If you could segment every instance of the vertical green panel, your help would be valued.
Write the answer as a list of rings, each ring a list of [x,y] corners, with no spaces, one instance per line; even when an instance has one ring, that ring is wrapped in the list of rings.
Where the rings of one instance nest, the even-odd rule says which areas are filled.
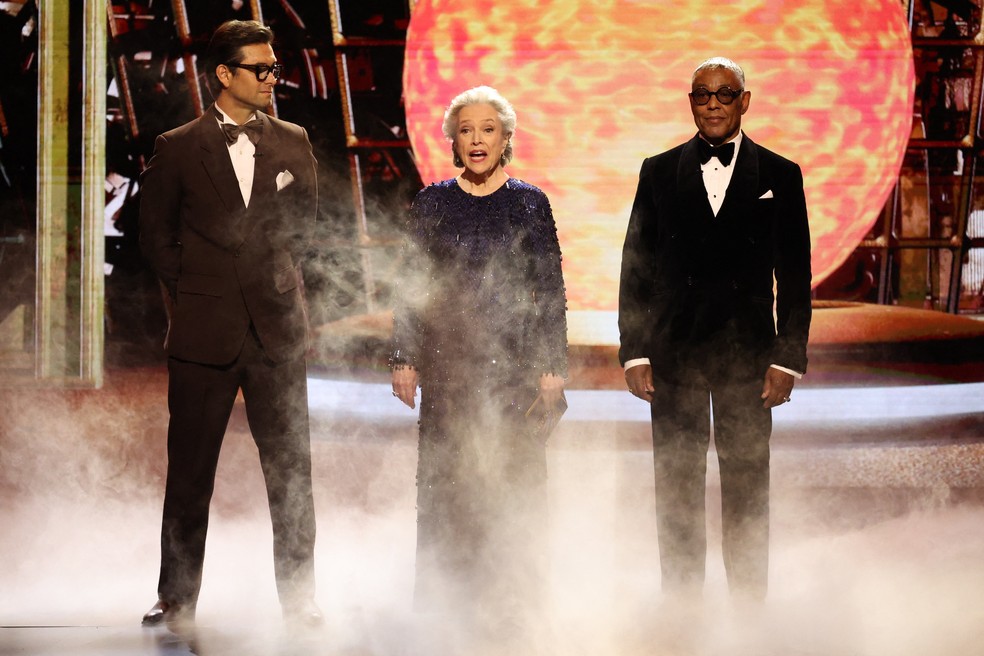
[[[68,264],[69,159],[68,136],[70,65],[70,16],[69,3],[48,0],[40,3],[38,175],[38,215],[37,244],[38,254],[36,344],[36,374],[38,378],[61,378],[67,374],[66,332],[67,328]]]
[[[81,296],[80,301],[81,322],[80,351],[80,376],[82,380],[98,387],[102,385],[104,350],[105,229],[104,224],[105,199],[104,184],[106,172],[105,144],[106,140],[106,8],[104,0],[87,0],[85,4],[83,52],[85,65],[83,69],[82,182]]]
[[[36,379],[49,383],[67,385],[100,385],[102,381],[104,272],[103,183],[105,177],[106,3],[96,0],[87,0],[83,3],[40,2],[37,253]]]

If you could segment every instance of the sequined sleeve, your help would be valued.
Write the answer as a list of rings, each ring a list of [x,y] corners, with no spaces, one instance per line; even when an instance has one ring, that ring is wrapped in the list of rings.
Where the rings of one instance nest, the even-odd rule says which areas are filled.
[[[428,297],[427,290],[429,274],[429,263],[424,254],[423,241],[428,216],[433,209],[433,199],[425,188],[416,197],[409,211],[401,253],[402,266],[394,286],[394,301],[393,348],[390,359],[390,367],[395,368],[406,366],[419,367],[423,329],[421,315]]]
[[[533,285],[536,316],[533,361],[540,373],[551,373],[567,377],[567,348],[566,293],[562,270],[562,257],[555,222],[548,198],[538,188],[526,193],[527,216],[529,221],[529,242],[533,264]]]

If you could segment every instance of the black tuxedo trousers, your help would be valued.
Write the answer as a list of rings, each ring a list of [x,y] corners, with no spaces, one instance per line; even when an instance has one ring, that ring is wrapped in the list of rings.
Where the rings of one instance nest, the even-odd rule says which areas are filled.
[[[762,406],[763,368],[750,366],[747,356],[736,349],[734,342],[723,338],[708,340],[706,348],[688,358],[680,358],[674,370],[654,370],[654,394],[651,407],[658,533],[663,591],[670,593],[696,593],[703,584],[706,560],[706,462],[712,433],[719,466],[720,476],[723,559],[730,589],[759,598],[766,593],[768,576],[769,508],[771,411]]]

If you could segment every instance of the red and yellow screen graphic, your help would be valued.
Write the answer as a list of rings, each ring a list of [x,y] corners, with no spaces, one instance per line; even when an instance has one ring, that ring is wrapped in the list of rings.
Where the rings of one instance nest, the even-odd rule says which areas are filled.
[[[550,198],[560,235],[571,310],[616,310],[621,246],[642,160],[687,140],[696,132],[687,97],[694,66],[710,56],[727,56],[742,65],[752,100],[742,126],[752,139],[799,163],[803,169],[812,231],[814,285],[834,270],[871,228],[895,182],[911,129],[914,75],[910,38],[901,2],[897,0],[834,1],[828,0],[776,0],[649,2],[626,0],[496,0],[417,0],[408,33],[404,84],[409,132],[425,184],[458,174],[440,130],[444,109],[457,92],[483,84],[494,87],[513,103],[518,115],[514,160],[506,172],[543,189]]]

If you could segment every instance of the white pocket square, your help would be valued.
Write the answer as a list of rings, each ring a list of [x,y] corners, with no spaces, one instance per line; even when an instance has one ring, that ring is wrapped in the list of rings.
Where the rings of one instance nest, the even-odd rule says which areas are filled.
[[[767,199],[774,198],[774,196],[772,191],[771,189],[767,191],[763,194],[763,195],[758,198],[760,199]]]
[[[276,179],[277,191],[281,191],[282,190],[294,182],[294,176],[287,169],[277,175]]]

